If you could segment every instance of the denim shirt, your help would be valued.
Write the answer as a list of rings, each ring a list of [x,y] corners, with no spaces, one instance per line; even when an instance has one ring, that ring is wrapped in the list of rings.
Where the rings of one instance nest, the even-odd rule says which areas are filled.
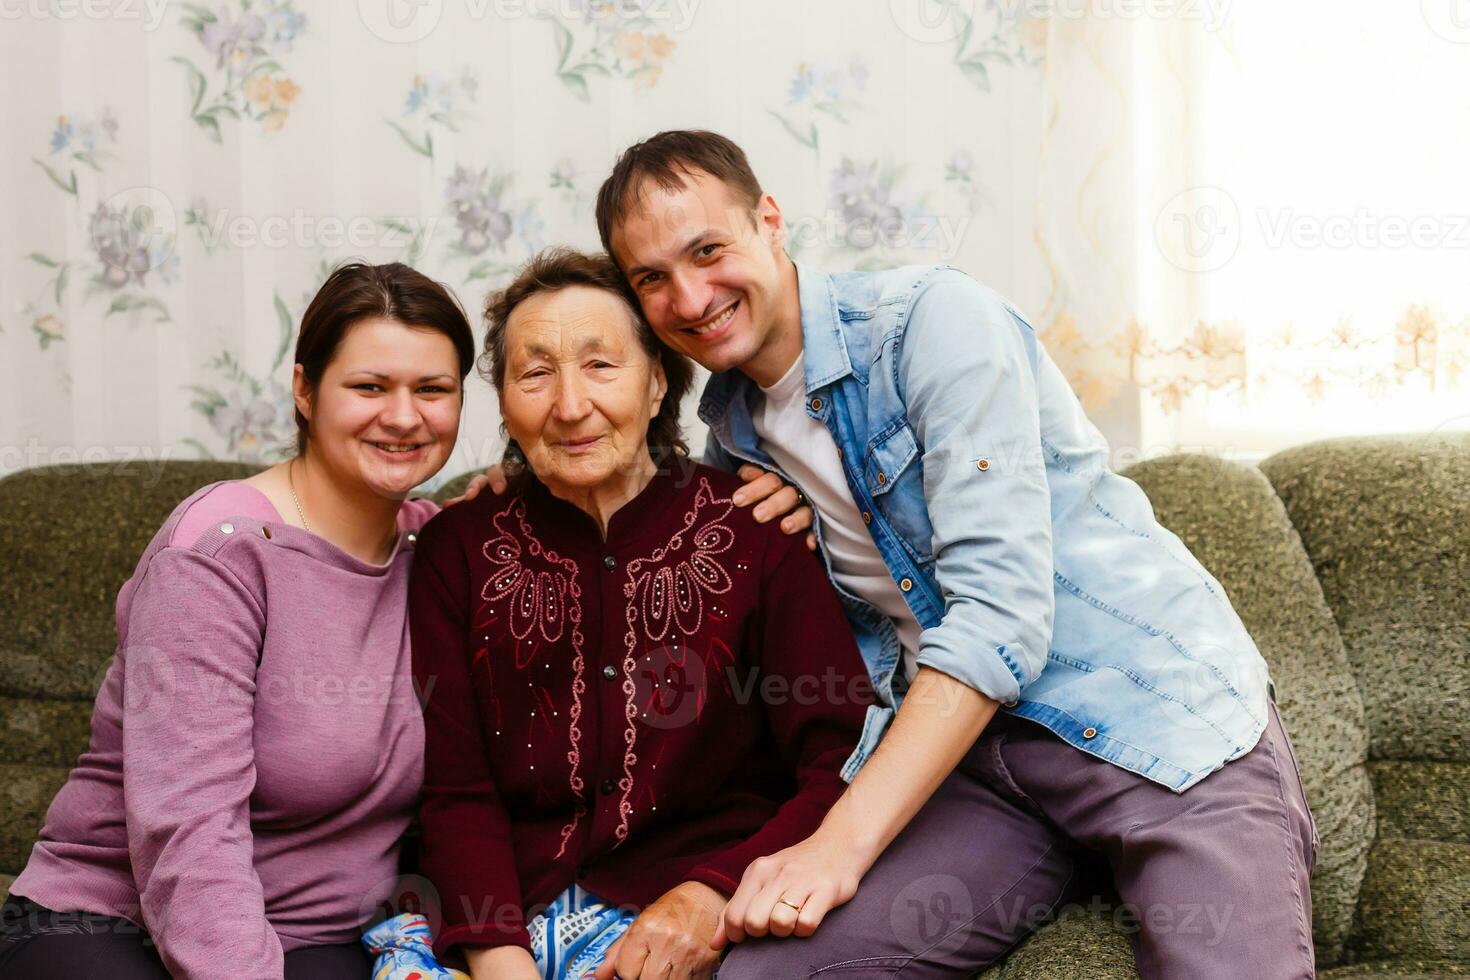
[[[1159,524],[1142,489],[1109,469],[1107,445],[1025,319],[1002,298],[952,267],[917,267],[827,275],[798,265],[807,412],[827,428],[837,445],[847,484],[886,566],[922,629],[917,664],[941,671],[1049,729],[1078,749],[1181,792],[1255,745],[1268,720],[1267,666],[1221,587],[1175,535]],[[881,702],[872,708],[859,745],[843,771],[849,781],[871,755],[904,696],[900,643],[893,622],[868,602],[838,587]],[[781,472],[759,446],[751,415],[761,395],[753,381],[733,370],[709,378],[698,413],[711,429],[704,461],[728,470],[745,461]]]

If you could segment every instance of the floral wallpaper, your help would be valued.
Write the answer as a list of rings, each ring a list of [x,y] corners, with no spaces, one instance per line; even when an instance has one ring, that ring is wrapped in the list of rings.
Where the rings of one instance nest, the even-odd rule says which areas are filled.
[[[301,89],[289,76],[279,60],[288,54],[296,37],[307,27],[305,15],[295,10],[292,1],[255,3],[241,2],[238,7],[223,4],[216,8],[186,3],[177,5],[184,11],[179,24],[198,39],[198,47],[190,54],[173,56],[170,60],[182,65],[188,74],[191,97],[190,116],[213,142],[221,142],[221,120],[257,122],[268,133],[282,128]]]
[[[1103,90],[1142,103],[1110,68],[1117,30],[1059,16],[1046,4],[985,0],[718,4],[694,0],[547,0],[316,5],[290,0],[224,0],[220,2],[99,6],[75,20],[38,6],[6,25],[8,90],[28,93],[9,104],[0,199],[9,232],[0,241],[0,471],[83,460],[209,457],[270,461],[289,451],[295,435],[288,389],[295,328],[310,296],[336,261],[405,261],[451,286],[477,325],[484,298],[546,244],[597,247],[591,202],[618,151],[659,129],[699,125],[738,140],[787,216],[794,257],[831,270],[945,262],[964,268],[1026,310],[1102,428],[1116,442],[1140,445],[1140,418],[1177,416],[1202,397],[1247,398],[1273,384],[1323,396],[1349,382],[1365,397],[1393,399],[1408,379],[1429,374],[1443,395],[1467,384],[1470,323],[1438,300],[1342,316],[1330,330],[1246,323],[1227,315],[1151,323],[1148,302],[1108,291],[1133,275],[1120,261],[1151,214],[1087,212],[1118,168],[1117,139],[1089,120]],[[489,387],[473,378],[461,442],[444,478],[499,458],[498,420]],[[687,405],[693,445],[703,443]]]

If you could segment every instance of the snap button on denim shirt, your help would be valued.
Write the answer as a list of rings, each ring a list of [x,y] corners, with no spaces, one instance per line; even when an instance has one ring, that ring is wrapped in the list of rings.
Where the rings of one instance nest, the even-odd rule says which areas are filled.
[[[832,274],[798,266],[807,410],[836,440],[847,483],[882,558],[923,630],[916,662],[945,673],[1046,727],[1080,750],[1181,792],[1255,745],[1267,721],[1268,669],[1222,588],[1175,535],[1159,524],[1142,489],[1108,467],[1108,447],[1025,319],[1002,298],[956,269],[943,266]],[[876,747],[902,698],[901,649],[893,622],[861,598],[838,588],[879,696],[844,774],[850,781]],[[709,379],[698,412],[711,429],[704,461],[731,470],[746,461],[781,472],[759,448],[751,417],[760,389],[734,370]]]

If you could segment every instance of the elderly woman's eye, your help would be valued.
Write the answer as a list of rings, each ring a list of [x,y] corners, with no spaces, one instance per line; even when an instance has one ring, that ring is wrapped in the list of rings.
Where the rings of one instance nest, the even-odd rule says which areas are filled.
[[[707,257],[720,247],[718,244],[707,244],[699,249],[699,254],[703,257]]]

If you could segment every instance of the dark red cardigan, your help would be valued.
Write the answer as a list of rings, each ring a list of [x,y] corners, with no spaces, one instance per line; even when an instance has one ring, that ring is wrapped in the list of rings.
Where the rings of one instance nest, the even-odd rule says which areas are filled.
[[[866,671],[836,596],[804,539],[758,523],[729,499],[739,479],[683,460],[686,472],[660,475],[612,517],[606,542],[592,518],[532,481],[519,496],[483,495],[436,516],[419,535],[410,596],[413,668],[419,691],[426,693],[421,871],[435,884],[444,919],[434,946],[440,956],[453,946],[529,945],[525,920],[573,883],[614,904],[642,907],[683,881],[699,881],[730,895],[750,861],[807,838],[845,787],[838,772],[855,745],[871,695]]]

